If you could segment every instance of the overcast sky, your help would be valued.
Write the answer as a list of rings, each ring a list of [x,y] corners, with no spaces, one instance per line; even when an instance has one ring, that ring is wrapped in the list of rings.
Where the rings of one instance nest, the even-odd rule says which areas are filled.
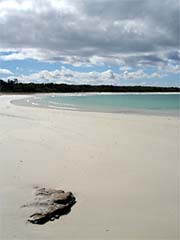
[[[72,83],[79,84],[83,83],[94,84],[135,85],[146,85],[179,86],[180,62],[180,53],[179,49],[180,43],[180,0],[0,0],[0,78],[5,79],[17,77],[20,81],[27,82],[41,82]]]

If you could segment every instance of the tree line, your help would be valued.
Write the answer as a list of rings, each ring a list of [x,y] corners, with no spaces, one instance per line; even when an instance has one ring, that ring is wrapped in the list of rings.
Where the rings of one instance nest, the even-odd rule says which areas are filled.
[[[58,93],[63,93],[84,92],[180,92],[180,88],[176,87],[167,87],[145,86],[125,86],[103,85],[73,85],[67,84],[45,83],[24,83],[18,82],[18,79],[12,79],[14,80],[9,79],[7,82],[2,80],[0,80],[0,92],[5,93],[53,93],[51,92]]]

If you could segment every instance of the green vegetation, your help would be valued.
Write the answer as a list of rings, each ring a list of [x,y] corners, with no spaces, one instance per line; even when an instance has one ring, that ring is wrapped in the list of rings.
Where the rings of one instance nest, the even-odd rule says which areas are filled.
[[[0,80],[0,92],[7,93],[52,93],[50,92],[63,93],[84,92],[179,92],[180,88],[176,87],[166,87],[144,86],[124,86],[102,85],[70,85],[66,84],[44,83],[21,83],[16,79],[12,80],[8,80],[7,82]]]

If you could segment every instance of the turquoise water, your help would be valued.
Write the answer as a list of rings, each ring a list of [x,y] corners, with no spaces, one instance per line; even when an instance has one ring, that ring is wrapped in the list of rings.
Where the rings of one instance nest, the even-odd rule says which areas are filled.
[[[48,95],[39,97],[34,99],[34,104],[58,108],[73,110],[92,111],[114,112],[135,111],[141,110],[152,111],[159,111],[168,112],[170,111],[175,112],[179,111],[180,107],[180,94],[56,94],[54,95]]]

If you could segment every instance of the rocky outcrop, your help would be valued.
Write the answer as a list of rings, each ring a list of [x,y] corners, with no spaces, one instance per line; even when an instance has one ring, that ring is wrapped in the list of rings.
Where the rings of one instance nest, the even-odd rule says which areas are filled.
[[[35,202],[32,203],[28,205],[23,205],[26,206],[32,206],[37,208],[37,211],[28,218],[28,221],[34,224],[43,224],[49,221],[52,221],[59,218],[60,216],[68,214],[71,210],[71,208],[76,202],[76,200],[74,196],[71,192],[64,192],[63,190],[59,190],[42,188],[41,189],[37,189],[35,195]]]

